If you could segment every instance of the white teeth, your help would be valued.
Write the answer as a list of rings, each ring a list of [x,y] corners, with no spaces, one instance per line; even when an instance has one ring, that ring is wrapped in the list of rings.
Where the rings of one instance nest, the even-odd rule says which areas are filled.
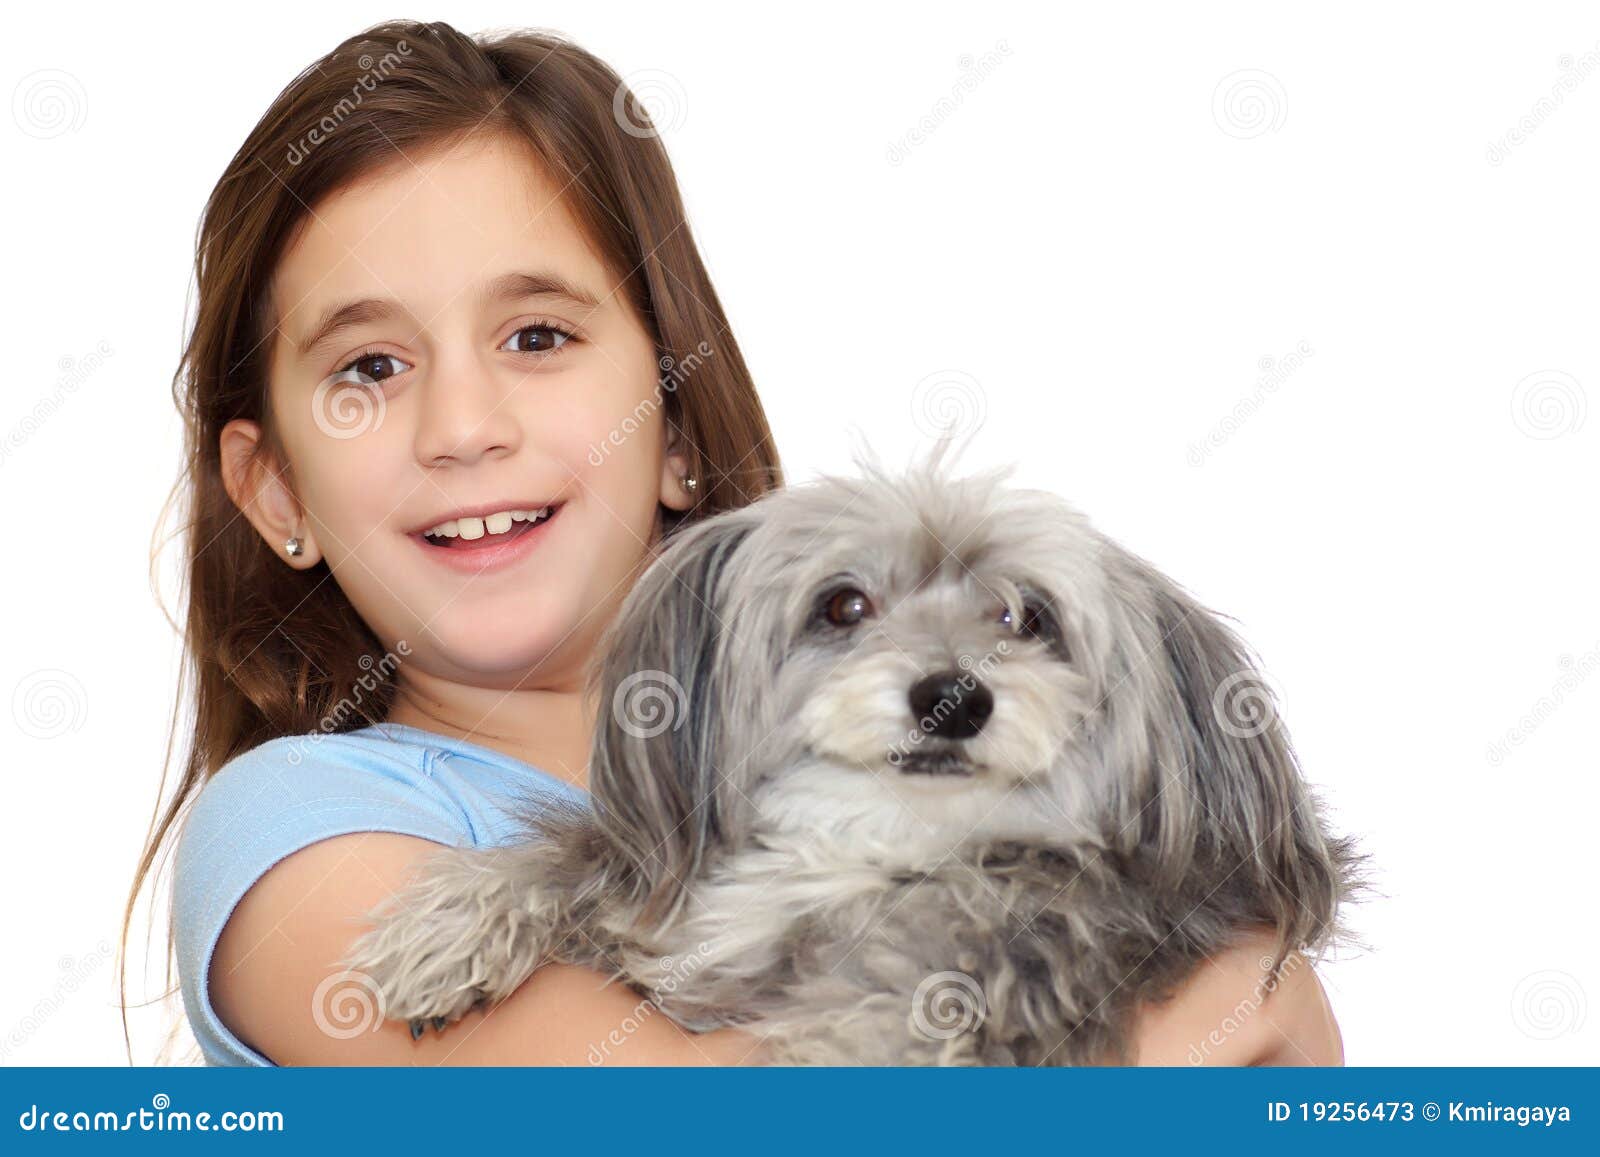
[[[549,506],[533,510],[511,510],[499,512],[481,518],[469,517],[444,522],[424,532],[426,536],[438,538],[451,538],[459,536],[469,540],[475,540],[489,534],[502,534],[508,532],[516,522],[544,519],[550,512]]]

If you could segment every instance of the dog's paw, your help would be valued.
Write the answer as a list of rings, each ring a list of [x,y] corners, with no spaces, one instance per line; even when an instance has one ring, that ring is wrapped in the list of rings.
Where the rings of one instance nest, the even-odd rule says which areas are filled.
[[[380,994],[385,1018],[409,1022],[414,1038],[432,1025],[437,1031],[483,1004],[493,1004],[511,993],[539,962],[538,942],[527,934],[533,925],[517,903],[526,891],[514,869],[518,861],[502,853],[452,850],[431,858],[414,882],[371,913],[373,926],[354,941],[346,956],[346,966],[368,976]]]
[[[410,917],[402,916],[383,923],[357,940],[346,957],[345,966],[367,977],[375,989],[384,1018],[409,1022],[414,1040],[430,1025],[438,1032],[489,999],[479,984],[472,953],[464,946],[441,943]]]

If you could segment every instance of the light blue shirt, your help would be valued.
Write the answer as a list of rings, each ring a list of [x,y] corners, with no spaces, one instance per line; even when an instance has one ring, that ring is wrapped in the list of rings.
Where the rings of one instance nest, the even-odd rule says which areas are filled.
[[[581,788],[489,748],[401,724],[384,723],[341,734],[312,733],[273,739],[229,761],[202,789],[184,823],[175,858],[172,913],[181,994],[189,1022],[208,1065],[274,1065],[271,1060],[246,1045],[223,1024],[212,1007],[207,980],[212,955],[225,922],[248,889],[275,863],[301,848],[330,837],[359,832],[392,832],[460,847],[482,847],[512,842],[520,835],[514,812],[528,801],[553,797],[587,806],[589,796]]]

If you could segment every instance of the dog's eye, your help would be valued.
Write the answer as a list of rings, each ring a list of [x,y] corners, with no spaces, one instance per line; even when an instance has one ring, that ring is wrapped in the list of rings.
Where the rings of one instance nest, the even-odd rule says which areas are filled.
[[[1015,633],[1028,636],[1062,651],[1065,658],[1065,647],[1060,628],[1050,608],[1043,603],[1029,599],[1023,602],[1020,623],[1009,607],[1002,607],[999,617],[1000,623]]]
[[[827,598],[823,608],[826,619],[835,626],[852,626],[873,613],[873,604],[866,594],[856,588],[846,588],[835,592]]]

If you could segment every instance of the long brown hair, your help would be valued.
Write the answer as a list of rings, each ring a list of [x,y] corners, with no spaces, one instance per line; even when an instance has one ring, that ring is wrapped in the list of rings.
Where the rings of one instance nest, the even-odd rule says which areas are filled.
[[[234,418],[261,424],[260,452],[284,461],[267,406],[267,347],[275,326],[269,292],[274,269],[309,208],[379,164],[475,133],[498,131],[527,144],[567,188],[565,201],[655,340],[661,367],[675,367],[662,407],[698,481],[696,505],[681,517],[662,508],[664,534],[711,514],[746,504],[782,482],[777,450],[751,379],[690,232],[670,161],[638,98],[607,64],[555,34],[531,30],[469,38],[447,24],[398,21],[379,24],[347,40],[303,71],[276,98],[229,163],[206,203],[196,242],[196,318],[173,382],[173,398],[185,422],[185,465],[158,523],[158,535],[177,499],[184,499],[185,567],[184,659],[160,792],[125,910],[119,973],[125,1043],[133,1059],[127,1019],[127,939],[136,901],[152,874],[159,879],[181,817],[208,778],[234,757],[273,737],[317,730],[333,715],[343,731],[383,721],[393,697],[393,684],[382,682],[349,711],[350,693],[383,648],[322,565],[303,571],[286,567],[234,505],[222,483],[219,433]],[[189,685],[193,688],[193,734],[181,780],[169,797],[165,787]],[[171,993],[173,940],[168,925],[165,980]]]

